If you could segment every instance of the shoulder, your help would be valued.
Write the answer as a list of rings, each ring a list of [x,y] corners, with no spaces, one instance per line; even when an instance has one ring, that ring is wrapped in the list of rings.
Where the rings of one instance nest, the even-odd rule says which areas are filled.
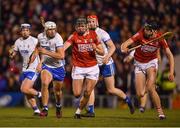
[[[31,39],[36,42],[37,40],[38,39],[32,36],[30,36],[30,40]]]
[[[142,38],[143,36],[143,31],[145,30],[142,29],[140,30],[131,37],[134,38]]]
[[[38,39],[43,37],[44,35],[45,34],[42,33],[38,34],[37,39],[38,37]]]
[[[97,36],[97,35],[96,31],[92,30],[89,30],[89,34],[93,36]]]
[[[109,34],[107,34],[109,33],[104,30],[100,28],[97,28],[96,31],[97,35],[102,38],[110,38]]]
[[[103,33],[108,34],[106,31],[101,28],[96,28],[95,32],[96,30],[96,33]]]
[[[162,35],[162,32],[157,32],[156,36],[158,37]]]
[[[17,45],[22,42],[22,38],[21,37],[16,40],[15,41],[15,45]]]
[[[72,39],[76,37],[78,37],[78,36],[77,32],[73,32],[69,37],[68,39]]]
[[[63,39],[59,33],[56,33],[55,37],[53,38],[57,40],[63,41]]]

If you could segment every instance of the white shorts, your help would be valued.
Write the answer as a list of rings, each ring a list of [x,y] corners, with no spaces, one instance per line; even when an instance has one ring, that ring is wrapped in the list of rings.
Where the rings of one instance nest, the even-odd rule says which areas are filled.
[[[151,67],[155,67],[153,68],[158,69],[158,59],[157,58],[150,61],[147,63],[142,63],[137,61],[136,60],[134,64],[135,68],[135,73],[142,73],[146,74],[146,70]]]
[[[72,74],[72,79],[82,79],[86,78],[94,80],[98,80],[99,76],[99,69],[98,65],[94,65],[96,66],[88,67],[81,67],[73,66],[72,72],[71,76]]]

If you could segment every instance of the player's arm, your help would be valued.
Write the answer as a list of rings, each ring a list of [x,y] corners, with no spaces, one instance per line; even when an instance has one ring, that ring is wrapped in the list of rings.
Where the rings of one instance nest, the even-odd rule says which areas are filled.
[[[66,42],[65,40],[64,47],[64,51],[65,51],[73,44],[74,40],[74,37],[72,33],[67,40]]]
[[[160,65],[162,61],[161,58],[160,50],[159,48],[157,52],[158,64]]]
[[[174,81],[174,58],[172,53],[168,47],[164,49],[166,50],[165,51],[167,58],[168,58],[170,67],[168,68],[170,68],[169,79],[170,81]]]
[[[135,42],[130,38],[128,40],[121,44],[121,52],[126,53],[127,53],[129,49],[128,46],[129,46]]]
[[[11,48],[9,50],[9,56],[12,60],[16,55],[17,53],[18,52],[13,49],[15,49],[15,45],[11,46]]]
[[[44,49],[46,48],[39,47],[38,50],[41,54],[47,55],[57,59],[64,59],[64,48],[62,47],[57,47],[56,52],[52,52],[48,50]]]
[[[103,56],[104,54],[104,50],[102,44],[100,43],[96,45],[95,43],[92,43],[92,47],[94,51],[98,54]]]
[[[94,51],[98,54],[103,56],[105,53],[103,47],[103,45],[101,43],[100,38],[96,35],[94,42],[92,43],[92,47]]]
[[[125,57],[123,61],[126,63],[129,63],[133,60],[134,56],[135,50],[134,50],[130,52],[128,56]]]
[[[72,43],[71,43],[68,41],[67,40],[64,44],[64,51],[65,51],[70,47]]]
[[[111,41],[113,40],[108,40],[106,43],[109,49],[108,48],[108,53],[104,58],[103,63],[106,64],[107,64],[110,58],[113,54],[114,53],[116,48],[113,42]]]

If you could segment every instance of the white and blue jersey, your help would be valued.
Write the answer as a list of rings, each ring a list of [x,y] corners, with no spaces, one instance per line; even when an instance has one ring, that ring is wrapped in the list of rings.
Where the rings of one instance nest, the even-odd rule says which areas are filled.
[[[42,55],[43,61],[43,65],[42,69],[46,69],[47,70],[52,74],[53,78],[53,80],[63,81],[65,76],[64,64],[64,60],[59,60],[50,56],[46,55]],[[61,36],[59,36],[61,35],[57,33],[56,32],[55,37],[52,38],[48,38],[45,33],[45,32],[38,34],[38,40],[40,44],[41,47],[47,49],[45,50],[49,50],[51,52],[56,52],[57,48],[62,47],[63,47],[63,40]]]
[[[35,37],[29,36],[28,38],[24,39],[21,37],[19,38],[15,41],[14,50],[15,51],[19,52],[23,59],[23,65],[22,72],[23,70],[22,76],[23,76],[21,80],[21,81],[25,79],[26,78],[30,79],[31,80],[35,81],[37,77],[36,68],[38,64],[40,61],[39,56],[36,57],[34,61],[30,64],[29,65],[30,58],[35,49],[38,42],[38,41]]]
[[[110,40],[111,40],[111,39],[108,33],[102,29],[98,27],[95,31],[98,36],[98,37],[100,40],[104,50],[105,54],[104,56],[96,54],[96,58],[99,66],[100,68],[100,74],[104,77],[108,77],[114,75],[115,69],[114,63],[112,57],[110,59],[108,63],[104,65],[103,62],[104,57],[108,54],[108,49],[109,49],[106,43]]]

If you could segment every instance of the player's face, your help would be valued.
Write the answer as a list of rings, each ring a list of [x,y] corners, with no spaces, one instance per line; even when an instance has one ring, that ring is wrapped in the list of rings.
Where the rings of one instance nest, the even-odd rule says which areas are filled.
[[[30,34],[30,29],[28,28],[24,28],[21,30],[21,34],[23,38],[28,38]]]
[[[144,31],[144,36],[147,38],[149,38],[153,36],[153,29],[147,28],[145,28]]]
[[[94,18],[88,18],[88,25],[89,29],[94,29],[92,30],[96,29],[97,25],[97,20]]]
[[[87,24],[78,24],[78,26],[77,24],[75,28],[78,34],[83,35],[87,30]]]
[[[52,38],[54,37],[56,33],[56,29],[50,29],[46,30],[46,33],[47,37]]]

